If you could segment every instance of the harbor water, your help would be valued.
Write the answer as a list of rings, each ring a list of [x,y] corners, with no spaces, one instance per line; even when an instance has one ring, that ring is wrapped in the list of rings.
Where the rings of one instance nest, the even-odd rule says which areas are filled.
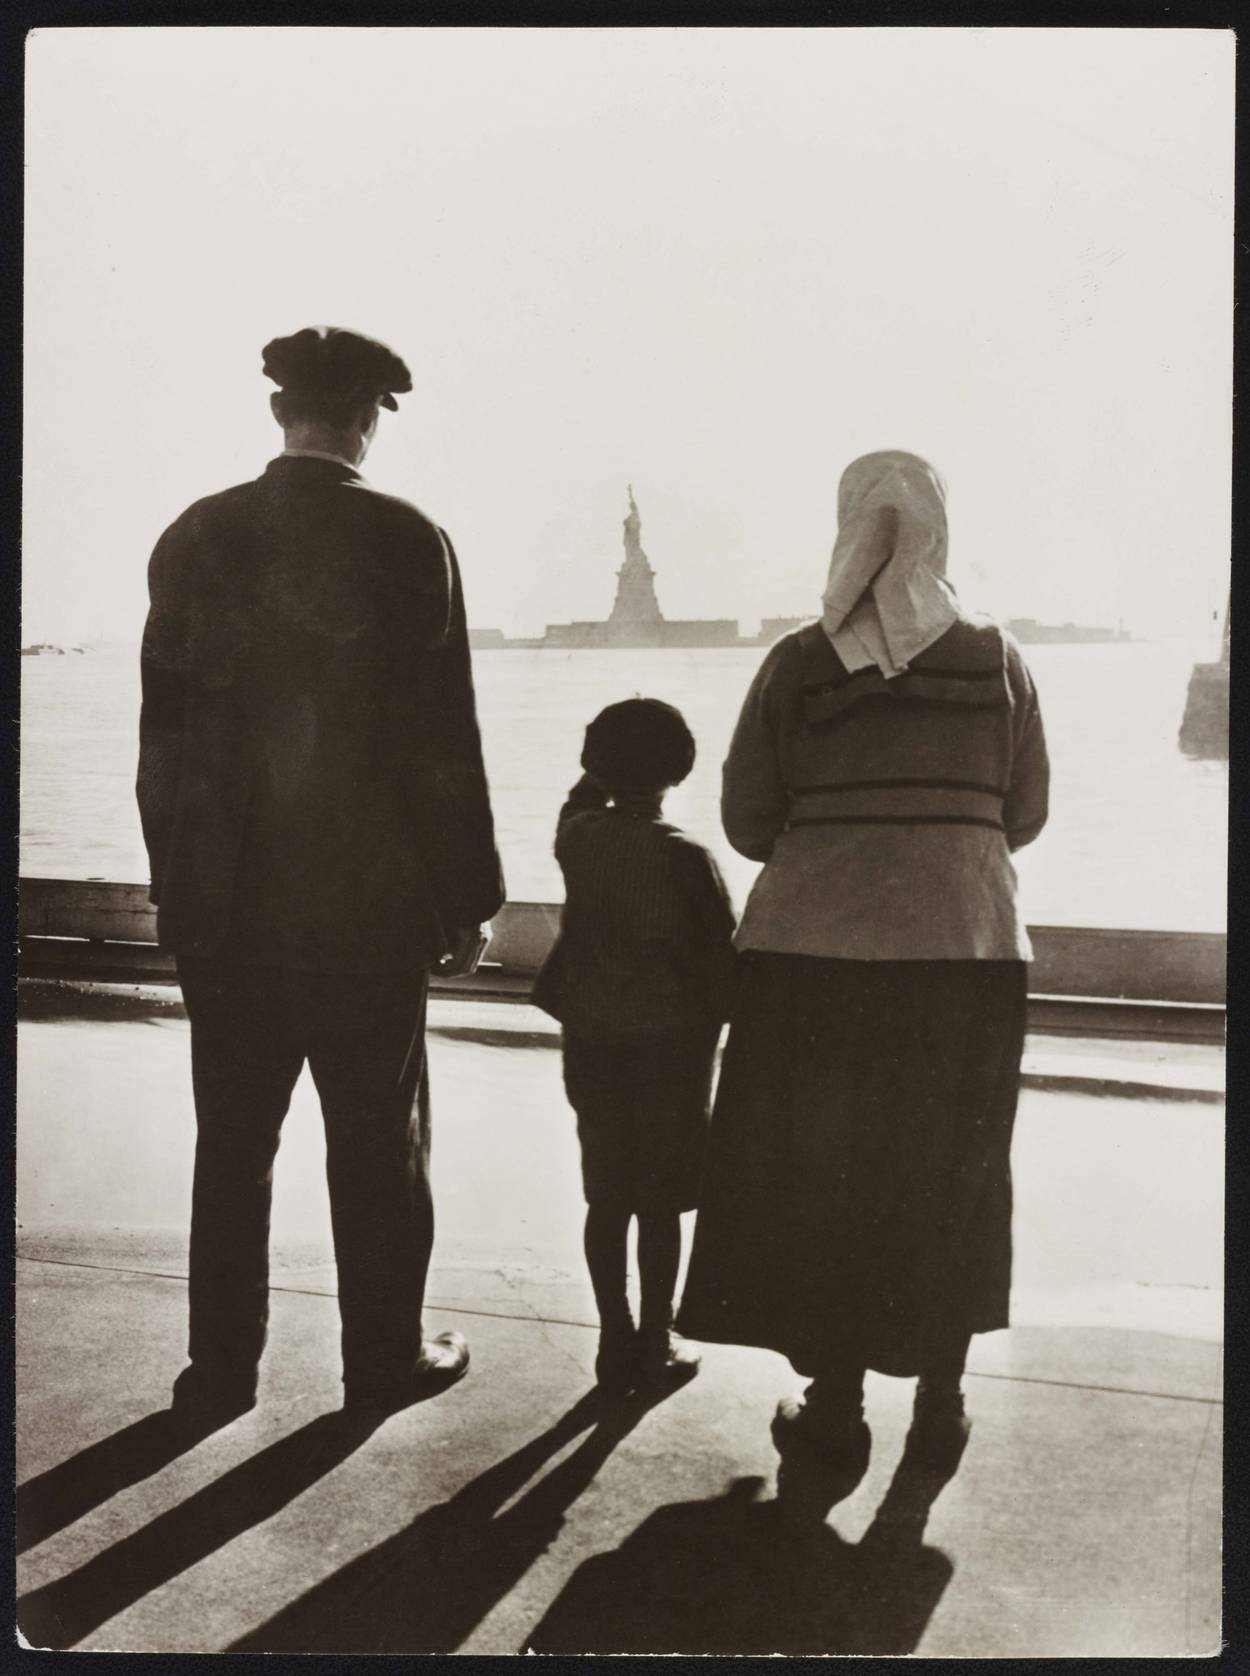
[[[1225,926],[1228,764],[1189,760],[1176,743],[1191,668],[1213,654],[1208,645],[1179,642],[1026,646],[1041,698],[1054,769],[1050,825],[1035,845],[1017,857],[1025,912],[1031,923],[1215,931]],[[699,757],[690,780],[671,794],[665,812],[714,851],[740,908],[756,869],[728,848],[717,819],[720,767],[743,695],[764,651],[757,648],[643,650],[491,650],[474,654],[479,713],[509,892],[514,900],[560,901],[562,889],[550,844],[562,795],[577,776],[582,728],[601,706],[635,694],[664,698],[684,711],[698,740]],[[82,652],[22,659],[21,868],[23,875],[145,881],[147,866],[133,794],[139,702],[138,654],[135,647],[103,644]]]

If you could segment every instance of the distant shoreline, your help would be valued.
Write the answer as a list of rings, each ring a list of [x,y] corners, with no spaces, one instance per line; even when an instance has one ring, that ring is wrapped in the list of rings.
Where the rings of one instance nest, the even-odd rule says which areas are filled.
[[[719,644],[671,642],[664,646],[651,643],[606,643],[599,645],[570,645],[554,643],[541,636],[506,636],[501,631],[469,629],[470,643],[474,651],[507,650],[582,651],[649,650],[729,650],[766,649],[773,641],[750,636]],[[1211,637],[1195,631],[1172,634],[1144,634],[1097,629],[1091,633],[1023,635],[1007,620],[1004,626],[1024,645],[1146,646],[1171,644],[1191,646],[1196,653]],[[76,654],[139,654],[141,643],[140,636],[107,636],[87,642],[68,639],[30,642],[20,647],[22,657],[52,657]],[[1218,660],[1218,647],[1210,653],[1212,661]],[[813,619],[796,619],[801,623]]]
[[[608,622],[566,625],[585,632],[575,638],[561,633],[533,637],[505,635],[500,629],[472,628],[468,631],[471,650],[479,651],[502,650],[586,651],[645,650],[735,650],[770,647],[780,637],[814,620],[810,618],[768,619],[757,635],[738,635],[736,623],[658,623],[656,633],[610,634]],[[1074,623],[1048,624],[1029,618],[1008,618],[1003,626],[1023,645],[1057,644],[1099,645],[1140,643],[1140,639],[1121,625],[1115,628]],[[720,631],[732,628],[733,632],[698,633],[702,629]],[[595,630],[602,632],[602,638],[593,638]]]

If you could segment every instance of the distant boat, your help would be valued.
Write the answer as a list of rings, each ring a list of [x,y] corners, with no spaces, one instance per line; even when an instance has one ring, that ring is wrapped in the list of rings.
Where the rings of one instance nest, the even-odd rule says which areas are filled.
[[[1228,760],[1229,749],[1230,658],[1231,652],[1230,628],[1231,597],[1224,612],[1220,658],[1214,663],[1197,663],[1192,670],[1179,736],[1179,745],[1185,755],[1201,760]]]
[[[28,643],[20,648],[21,656],[64,656],[68,652],[76,654],[84,654],[92,650],[94,643],[88,639],[67,646],[45,641]]]

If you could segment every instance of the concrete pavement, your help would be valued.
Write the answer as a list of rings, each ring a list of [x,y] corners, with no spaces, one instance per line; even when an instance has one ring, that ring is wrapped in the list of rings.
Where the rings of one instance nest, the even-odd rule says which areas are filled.
[[[284,1137],[275,1190],[273,1323],[258,1409],[180,1452],[158,1416],[184,1352],[185,1232],[193,1138],[185,1022],[172,1016],[24,1021],[20,1046],[18,1437],[21,1627],[34,1644],[141,1651],[292,1650],[333,1652],[816,1651],[1030,1656],[1203,1653],[1219,1645],[1221,1113],[1215,1105],[1026,1091],[1016,1149],[1016,1326],[976,1340],[967,1389],[976,1430],[959,1473],[946,1485],[896,1482],[911,1387],[874,1375],[868,1395],[875,1450],[866,1481],[809,1540],[785,1540],[776,1529],[767,1423],[776,1398],[796,1383],[775,1355],[711,1346],[699,1379],[661,1404],[604,1414],[587,1400],[596,1337],[579,1251],[581,1209],[575,1140],[554,1054],[529,1009],[435,1002],[431,1040],[439,1236],[429,1294],[431,1328],[459,1325],[474,1348],[465,1384],[364,1434],[338,1420],[337,1321],[316,1096],[301,1082]]]

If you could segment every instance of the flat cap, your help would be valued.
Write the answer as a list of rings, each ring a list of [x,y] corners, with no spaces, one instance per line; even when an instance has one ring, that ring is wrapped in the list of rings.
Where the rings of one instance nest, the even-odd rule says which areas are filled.
[[[305,328],[289,336],[275,338],[263,348],[263,373],[283,389],[331,395],[359,390],[366,395],[381,394],[383,406],[397,411],[394,393],[409,393],[413,386],[409,369],[398,355],[381,342],[349,329],[320,326]]]

